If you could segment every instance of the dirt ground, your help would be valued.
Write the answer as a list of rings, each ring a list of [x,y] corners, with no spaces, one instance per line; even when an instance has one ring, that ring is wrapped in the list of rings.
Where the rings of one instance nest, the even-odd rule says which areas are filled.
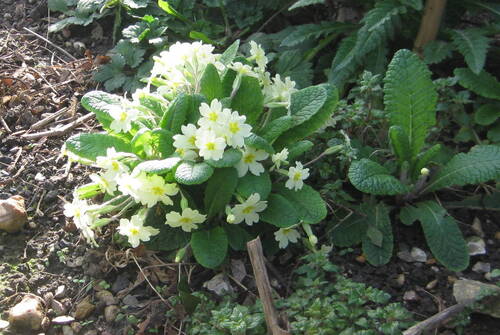
[[[43,298],[48,318],[52,320],[58,316],[73,316],[76,320],[49,325],[44,332],[48,334],[143,334],[147,328],[166,334],[185,334],[174,325],[165,324],[165,311],[170,307],[163,299],[175,291],[178,270],[190,272],[191,264],[180,267],[166,263],[161,255],[139,249],[132,252],[120,250],[110,243],[112,231],[105,231],[100,237],[100,248],[90,250],[62,213],[64,201],[71,200],[71,193],[75,186],[85,184],[91,168],[67,164],[67,160],[59,154],[65,140],[74,133],[96,130],[97,124],[79,105],[78,101],[84,93],[98,87],[91,79],[91,73],[95,66],[95,56],[103,53],[109,45],[109,39],[105,37],[95,42],[88,35],[88,30],[69,30],[62,34],[50,35],[51,44],[36,35],[47,38],[47,8],[45,2],[1,0],[0,8],[0,199],[6,199],[13,195],[20,195],[24,198],[29,217],[26,227],[18,234],[0,233],[0,319],[6,320],[8,310],[29,292]],[[455,303],[452,294],[452,282],[460,277],[485,281],[484,274],[469,270],[454,274],[431,260],[426,263],[409,263],[395,256],[389,265],[377,268],[359,261],[360,249],[354,249],[345,255],[334,254],[333,261],[343,267],[346,276],[384,290],[403,303],[421,320]],[[480,221],[488,254],[471,257],[471,266],[480,261],[490,263],[492,268],[500,268],[500,241],[493,236],[500,231],[498,214],[466,211],[455,212],[467,237],[476,234],[469,228],[475,217]],[[500,320],[474,313],[471,323],[463,333],[472,335],[491,334],[500,327]],[[403,244],[396,246],[396,253],[406,247],[419,247],[427,251],[421,232],[411,227],[396,227],[396,235]],[[442,328],[440,334],[458,334],[457,330]],[[404,299],[409,290],[417,294],[413,299]],[[247,263],[247,272],[252,273],[245,255],[239,255]],[[203,272],[207,280],[214,274]]]

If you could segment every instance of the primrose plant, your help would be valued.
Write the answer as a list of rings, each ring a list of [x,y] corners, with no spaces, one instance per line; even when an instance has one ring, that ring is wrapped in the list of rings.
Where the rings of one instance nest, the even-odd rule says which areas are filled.
[[[222,54],[214,53],[213,47],[199,42],[175,44],[155,57],[152,71],[145,88],[136,91],[130,99],[98,91],[87,93],[82,99],[82,105],[95,114],[106,133],[88,133],[75,135],[66,141],[64,150],[71,159],[100,168],[100,172],[90,175],[92,182],[75,189],[73,202],[65,205],[65,214],[71,217],[88,241],[96,245],[95,234],[103,225],[118,222],[118,231],[133,248],[144,242],[152,249],[178,250],[177,259],[182,258],[190,246],[196,260],[205,267],[215,268],[225,260],[229,248],[243,251],[246,242],[254,236],[266,233],[283,248],[299,239],[301,226],[305,234],[307,243],[315,244],[317,240],[309,225],[319,223],[327,214],[325,203],[317,192],[305,183],[310,171],[297,158],[312,147],[312,143],[303,139],[319,128],[332,115],[338,100],[337,89],[328,85],[319,85],[298,90],[289,78],[273,77],[266,71],[267,57],[260,46],[251,41],[250,57],[237,56],[240,42],[236,41]]]

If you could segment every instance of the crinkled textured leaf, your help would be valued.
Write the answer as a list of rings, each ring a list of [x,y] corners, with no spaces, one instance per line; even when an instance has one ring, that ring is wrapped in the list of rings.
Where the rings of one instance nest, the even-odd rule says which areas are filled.
[[[261,200],[266,200],[270,194],[272,186],[270,177],[269,173],[266,171],[257,176],[256,176],[248,172],[244,177],[240,178],[236,190],[238,194],[245,198],[249,197],[254,193],[258,193]]]
[[[456,30],[451,30],[452,42],[456,49],[463,55],[468,66],[475,74],[479,74],[483,68],[485,63],[487,51],[489,47],[490,39],[486,37],[484,32],[479,29],[472,29]]]
[[[231,108],[236,111],[241,115],[245,115],[247,118],[246,122],[252,125],[254,125],[263,110],[264,104],[264,97],[261,90],[259,80],[253,77],[243,76],[238,90],[231,102]]]
[[[359,64],[359,61],[356,56],[357,51],[356,46],[357,34],[355,33],[342,39],[336,52],[328,75],[328,82],[342,90],[347,81],[351,79]]]
[[[298,213],[299,219],[304,222],[310,224],[320,223],[319,222],[326,218],[327,212],[326,205],[318,192],[308,185],[304,184],[302,189],[296,191],[288,189],[284,185],[280,184],[275,189],[276,192],[284,197],[293,204]]]
[[[392,255],[393,247],[393,237],[391,224],[387,207],[382,203],[374,206],[364,206],[364,211],[368,224],[367,234],[363,237],[362,242],[363,253],[365,254],[368,262],[373,265],[378,266],[388,263]],[[375,231],[376,231],[382,235],[382,240],[380,245],[377,245],[373,239],[369,237],[370,228]]]
[[[306,152],[310,150],[314,145],[315,144],[310,141],[306,140],[304,140],[293,144],[288,148],[289,150],[288,160],[290,164],[294,163],[296,159]]]
[[[285,115],[274,120],[270,122],[263,128],[259,132],[260,136],[266,140],[270,142],[274,141],[278,137],[284,132],[292,127],[293,123],[293,117]]]
[[[206,163],[216,168],[232,167],[236,165],[241,159],[242,155],[242,152],[237,149],[231,148],[224,151],[223,156],[222,158],[216,161],[209,159],[210,160],[205,160]]]
[[[454,75],[459,79],[459,84],[477,94],[487,98],[495,99],[500,100],[500,83],[494,76],[487,72],[483,70],[478,74],[473,73],[470,69],[466,68],[458,68],[454,70]]]
[[[189,162],[182,162],[177,168],[175,172],[175,179],[178,183],[187,185],[191,185],[200,184],[208,180],[212,175],[214,171],[213,167],[204,162],[199,163]]]
[[[461,271],[468,267],[469,263],[469,257],[467,245],[459,228],[453,217],[449,216],[445,209],[440,206],[436,201],[426,201],[415,204],[415,206],[419,211],[415,213],[419,215],[418,219],[422,225],[427,243],[436,259],[446,267],[453,271]]]
[[[200,83],[200,92],[206,97],[207,101],[211,101],[214,99],[221,99],[223,94],[223,90],[222,83],[217,70],[213,64],[208,64],[202,77]]]
[[[256,149],[263,150],[270,154],[274,154],[274,150],[272,146],[268,141],[258,135],[252,134],[251,135],[245,138],[245,145]]]
[[[146,50],[139,47],[135,45],[127,40],[120,40],[115,47],[114,50],[124,57],[126,64],[133,68],[135,68],[140,65],[144,58],[143,57],[146,51]]]
[[[437,93],[431,78],[431,73],[415,53],[404,49],[397,52],[389,65],[385,79],[384,94],[384,102],[387,110],[390,114],[391,124],[402,128],[408,138],[412,158],[416,156],[421,150],[424,145],[428,129],[436,123],[435,112],[437,97]]]
[[[406,193],[409,189],[397,179],[389,174],[388,170],[384,167],[375,162],[368,159],[360,159],[362,160],[355,161],[350,165],[348,176],[350,181],[353,185],[357,189],[365,193],[379,195],[393,195]]]
[[[158,174],[163,174],[171,171],[176,168],[181,161],[181,159],[177,157],[171,157],[161,160],[149,160],[142,162],[135,167],[133,171],[141,171]]]
[[[94,161],[97,156],[106,156],[108,148],[115,148],[117,152],[132,152],[131,145],[122,139],[114,136],[98,133],[84,133],[70,137],[65,143],[67,150],[80,157]]]
[[[450,43],[443,41],[439,41],[435,40],[437,41],[432,41],[426,44],[423,51],[424,59],[425,63],[430,64],[435,64],[439,63],[452,55],[453,47]]]
[[[400,212],[399,217],[402,223],[408,226],[412,225],[415,221],[419,220],[419,209],[410,205],[406,205],[406,206],[402,208]]]
[[[432,159],[438,155],[441,150],[442,146],[439,144],[435,144],[435,145],[425,151],[421,152],[417,157],[416,164],[414,164],[411,168],[412,177],[413,179],[417,179],[421,172],[421,169],[425,167],[430,163]]]
[[[422,0],[398,0],[402,3],[406,5],[411,7],[416,10],[419,11],[423,8],[423,4]]]
[[[300,125],[311,118],[315,114],[319,111],[324,104],[327,98],[327,92],[325,88],[321,86],[311,86],[295,92],[291,95],[290,112],[294,122],[294,126]]]
[[[299,215],[296,209],[293,204],[281,195],[272,193],[274,194],[270,194],[267,200],[267,207],[260,215],[260,219],[264,222],[271,224],[280,228],[286,228],[298,224],[300,220]]]
[[[344,23],[333,21],[321,21],[323,22],[309,24],[297,25],[293,26],[293,31],[286,37],[281,41],[281,46],[292,47],[297,45],[301,43],[312,39],[316,39],[322,36],[330,34],[338,34],[346,31],[352,29],[352,25]]]
[[[477,124],[485,126],[493,124],[500,116],[500,104],[484,104],[479,107],[476,111],[474,115],[474,120]]]
[[[348,217],[333,227],[333,228],[330,232],[329,237],[334,245],[341,247],[348,247],[360,243],[365,235],[368,227],[368,222],[366,217],[355,212]]]
[[[114,95],[101,91],[92,91],[87,93],[82,97],[81,102],[82,106],[87,110],[94,113],[97,119],[105,129],[109,129],[109,127],[113,119],[109,113],[109,110],[114,106],[121,106],[121,97]]]
[[[188,114],[192,106],[192,96],[184,93],[181,93],[172,101],[167,111],[163,116],[160,122],[160,127],[164,129],[170,130],[174,133],[177,134],[181,132],[181,127],[185,122]]]
[[[491,126],[487,133],[487,137],[490,141],[495,142],[500,142],[500,123],[496,123],[495,125]]]
[[[422,193],[434,191],[445,187],[454,186],[462,186],[468,184],[476,184],[492,180],[498,180],[500,177],[500,146],[490,145],[476,145],[467,153],[460,153],[454,156],[444,167],[439,170],[437,174],[432,177],[428,184],[422,191]]]
[[[225,207],[230,201],[238,183],[238,175],[236,169],[232,168],[223,168],[221,169],[216,169],[214,173],[208,182],[205,190],[204,199],[205,212],[207,213],[209,219],[220,213],[224,212]]]
[[[205,267],[213,269],[220,265],[224,260],[226,258],[228,246],[228,239],[226,233],[222,227],[216,227],[209,230],[201,230],[192,233],[190,244],[195,258],[198,263]]]
[[[313,76],[312,63],[304,58],[304,53],[300,50],[287,50],[280,52],[279,57],[275,65],[275,72],[280,73],[282,78],[290,77],[294,81],[296,82],[297,88],[307,87],[311,85]]]
[[[400,162],[409,161],[411,160],[411,152],[408,137],[400,126],[391,126],[389,130],[389,136],[392,147],[397,157],[399,158]]]

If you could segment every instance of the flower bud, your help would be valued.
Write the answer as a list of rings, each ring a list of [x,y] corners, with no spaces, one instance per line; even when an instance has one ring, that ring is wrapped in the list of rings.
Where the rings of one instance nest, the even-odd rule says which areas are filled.
[[[428,176],[430,172],[430,170],[426,168],[422,168],[420,172],[422,176]]]
[[[236,220],[236,218],[234,214],[228,214],[227,217],[226,221],[231,224],[233,224]]]

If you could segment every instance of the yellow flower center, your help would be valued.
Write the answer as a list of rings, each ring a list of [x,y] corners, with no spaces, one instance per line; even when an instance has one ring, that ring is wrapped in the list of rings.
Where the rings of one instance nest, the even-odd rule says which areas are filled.
[[[234,134],[238,132],[240,129],[239,124],[236,122],[229,122],[229,128],[230,132]]]
[[[184,156],[185,152],[185,150],[181,148],[177,148],[176,151],[180,156]]]
[[[118,162],[116,161],[112,161],[111,165],[113,170],[118,171],[120,167]]]
[[[242,211],[244,214],[248,214],[252,213],[255,209],[255,207],[253,206],[249,206],[245,207]]]
[[[125,121],[127,117],[127,113],[123,111],[120,113],[120,117],[119,120],[123,122],[124,121]]]
[[[215,143],[213,142],[209,142],[205,144],[206,148],[206,149],[211,151],[215,150]]]
[[[255,155],[253,154],[248,154],[244,156],[243,161],[248,164],[254,162],[255,160]]]
[[[131,228],[130,230],[130,234],[134,236],[139,234],[139,230],[135,228]]]
[[[195,136],[191,136],[190,138],[189,136],[188,143],[194,146],[195,144],[196,138]]]
[[[302,175],[301,172],[296,172],[293,177],[294,182],[295,181],[298,181],[302,179],[302,177],[301,179]]]
[[[208,114],[208,118],[209,120],[214,122],[218,120],[218,114],[215,112],[211,112]]]
[[[189,224],[193,221],[189,218],[184,217],[180,219],[180,222],[183,224]]]
[[[152,188],[152,193],[156,195],[163,195],[165,193],[163,189],[160,187],[156,186]]]

